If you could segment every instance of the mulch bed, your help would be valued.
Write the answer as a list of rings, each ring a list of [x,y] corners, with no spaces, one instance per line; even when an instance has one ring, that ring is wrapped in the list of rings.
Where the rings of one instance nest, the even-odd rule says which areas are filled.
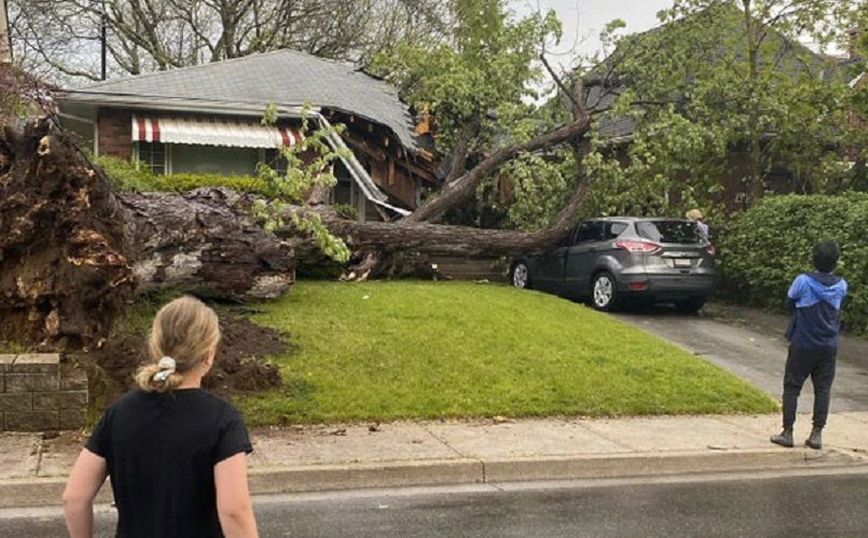
[[[270,389],[282,385],[282,380],[278,367],[263,360],[266,356],[285,353],[290,347],[283,335],[276,331],[258,325],[246,318],[220,312],[222,337],[214,367],[203,380],[203,387],[224,397]],[[83,359],[97,372],[90,372],[103,380],[106,406],[134,385],[133,377],[138,367],[150,360],[147,350],[147,334],[130,334],[110,339],[102,348],[79,356],[79,360]]]

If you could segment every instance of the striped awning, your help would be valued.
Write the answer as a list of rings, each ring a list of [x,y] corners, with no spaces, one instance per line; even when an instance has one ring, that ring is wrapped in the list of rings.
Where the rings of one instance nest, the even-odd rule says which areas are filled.
[[[158,142],[176,144],[189,144],[217,146],[257,148],[273,148],[281,146],[291,146],[301,141],[303,137],[299,130],[288,126],[264,126],[257,122],[249,121],[157,116],[144,116],[132,115],[132,142]]]

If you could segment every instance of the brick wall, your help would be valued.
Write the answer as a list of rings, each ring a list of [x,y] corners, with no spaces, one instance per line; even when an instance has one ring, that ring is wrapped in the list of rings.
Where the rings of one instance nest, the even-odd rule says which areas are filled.
[[[76,429],[84,427],[88,400],[88,384],[85,372],[67,364],[61,364],[59,354],[23,354],[19,355],[0,355],[0,419],[0,431],[43,431]]]
[[[103,108],[98,111],[98,146],[99,156],[110,155],[130,160],[132,154],[132,147],[131,136],[132,132],[130,111]]]

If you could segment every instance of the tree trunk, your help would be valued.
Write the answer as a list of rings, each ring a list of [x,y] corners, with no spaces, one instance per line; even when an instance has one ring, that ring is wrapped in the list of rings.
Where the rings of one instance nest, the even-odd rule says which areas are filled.
[[[8,14],[6,0],[0,0],[0,64],[12,64],[12,54],[11,41],[8,24]]]
[[[295,257],[290,244],[266,232],[249,218],[243,197],[230,191],[205,189],[185,195],[163,193],[115,195],[107,178],[46,121],[28,125],[23,133],[7,129],[0,136],[0,340],[18,340],[55,348],[77,348],[98,345],[107,334],[114,317],[138,291],[162,288],[177,288],[239,300],[274,297],[284,293],[294,281]]]
[[[571,122],[555,130],[538,136],[530,141],[505,147],[497,150],[472,169],[457,179],[446,184],[428,201],[402,220],[408,222],[434,221],[440,217],[448,210],[473,196],[481,181],[489,174],[505,163],[524,153],[555,146],[568,141],[575,140],[584,135],[589,131],[591,123],[589,115],[583,114]]]

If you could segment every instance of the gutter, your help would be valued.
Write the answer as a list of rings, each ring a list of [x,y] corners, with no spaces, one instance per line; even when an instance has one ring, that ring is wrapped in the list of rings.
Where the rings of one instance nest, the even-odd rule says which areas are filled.
[[[261,102],[239,101],[225,101],[157,96],[148,96],[144,97],[126,94],[112,94],[81,91],[56,92],[56,100],[73,104],[89,104],[95,106],[105,106],[120,107],[138,110],[157,110],[232,115],[249,115],[262,116],[265,107]],[[296,105],[278,107],[278,112],[286,117],[301,118],[304,107]],[[315,113],[319,113],[321,108],[313,107],[309,110]]]

